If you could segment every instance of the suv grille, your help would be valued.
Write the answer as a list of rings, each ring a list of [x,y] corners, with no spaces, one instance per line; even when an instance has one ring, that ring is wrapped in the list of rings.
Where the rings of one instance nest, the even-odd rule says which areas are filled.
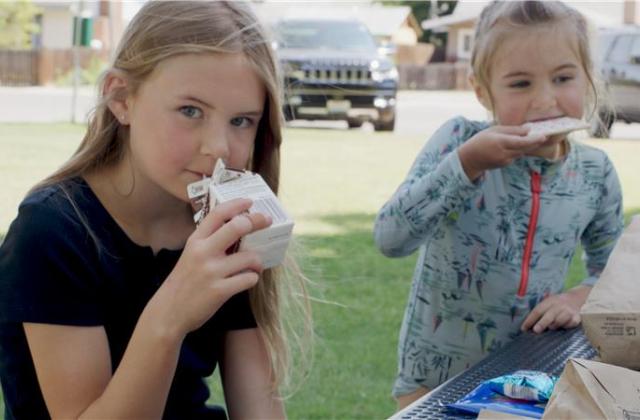
[[[343,61],[341,60],[322,60],[318,61],[315,60],[311,61],[288,62],[285,66],[287,78],[292,81],[296,81],[312,83],[335,83],[358,84],[366,84],[371,82],[372,76],[368,62],[352,60]]]
[[[311,68],[313,69],[305,68],[299,75],[303,75],[302,80],[312,82],[331,82],[356,83],[368,83],[371,79],[371,72],[366,68]]]

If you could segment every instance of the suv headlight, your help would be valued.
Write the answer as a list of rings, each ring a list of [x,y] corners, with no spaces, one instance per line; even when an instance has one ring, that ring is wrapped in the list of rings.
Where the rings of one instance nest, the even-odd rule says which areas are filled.
[[[398,70],[394,67],[383,69],[378,69],[372,70],[372,79],[376,82],[381,82],[386,80],[390,80],[397,81],[398,79]]]
[[[370,67],[371,71],[371,77],[374,82],[381,82],[387,80],[398,81],[398,69],[391,62],[387,62],[375,60],[371,63]]]

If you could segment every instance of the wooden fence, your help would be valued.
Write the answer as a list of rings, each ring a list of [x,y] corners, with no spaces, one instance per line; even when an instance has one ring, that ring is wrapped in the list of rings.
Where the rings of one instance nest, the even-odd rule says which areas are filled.
[[[32,50],[0,50],[0,86],[28,86],[38,84],[38,51]]]
[[[73,61],[72,50],[0,50],[0,86],[20,86],[43,85],[52,83],[60,76],[71,70]],[[421,65],[415,64],[398,64],[400,89],[421,90],[443,90],[470,89],[467,78],[468,70],[468,64],[464,62],[457,63],[433,63]],[[106,60],[105,52],[100,53],[87,48],[80,50],[80,58],[81,66],[85,67],[95,55]]]
[[[447,62],[443,63],[431,63],[423,65],[402,64],[398,65],[399,79],[400,89],[419,90],[462,90],[471,88],[468,82],[468,63],[464,62],[450,63]]]
[[[45,85],[53,83],[59,78],[70,72],[73,67],[73,51],[69,49],[53,50],[49,49],[27,50],[0,50],[0,86],[22,86]],[[108,59],[108,51],[98,51],[87,48],[80,48],[79,53],[80,66],[85,69],[93,58],[97,57],[104,61]]]

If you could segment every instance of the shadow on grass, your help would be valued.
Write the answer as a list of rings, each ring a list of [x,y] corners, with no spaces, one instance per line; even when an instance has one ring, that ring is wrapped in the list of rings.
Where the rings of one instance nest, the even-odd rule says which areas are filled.
[[[375,214],[358,213],[320,217],[322,224],[334,225],[340,233],[328,235],[301,235],[297,237],[302,249],[300,262],[305,273],[315,284],[312,288],[312,295],[330,303],[313,302],[313,314],[317,337],[314,366],[310,377],[301,390],[287,402],[288,415],[292,418],[380,418],[390,416],[396,407],[390,392],[396,369],[396,353],[397,337],[411,282],[411,276],[416,258],[388,259],[380,254],[374,244],[372,231]]]
[[[372,230],[375,214],[357,213],[326,216],[319,218],[321,222],[335,226],[340,233],[328,235],[298,235],[302,250],[300,261],[304,271],[316,284],[312,289],[312,295],[330,303],[314,302],[313,309],[317,333],[316,358],[312,374],[301,390],[286,403],[290,418],[379,418],[393,414],[395,404],[389,395],[396,369],[396,353],[397,337],[411,284],[417,254],[405,258],[393,259],[383,257],[374,245]],[[586,276],[579,249],[570,268],[566,282],[568,287],[578,283]],[[628,223],[632,215],[640,213],[640,209],[632,209],[625,212],[625,222]]]

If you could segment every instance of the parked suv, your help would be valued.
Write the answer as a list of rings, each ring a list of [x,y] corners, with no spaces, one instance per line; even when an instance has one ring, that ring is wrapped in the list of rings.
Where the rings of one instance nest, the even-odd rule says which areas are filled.
[[[621,29],[609,30],[602,30],[599,34],[595,60],[609,97],[609,101],[615,112],[615,116],[602,110],[600,112],[602,123],[594,124],[591,131],[595,137],[608,137],[611,126],[615,120],[621,120],[629,123],[640,122],[640,28],[635,27]]]
[[[396,98],[398,79],[397,69],[390,59],[379,54],[377,44],[365,25],[354,19],[288,19],[276,22],[274,46],[284,72],[285,95],[284,112],[287,119],[330,120],[346,120],[350,128],[361,126],[364,121],[372,121],[375,130],[390,131],[394,129],[396,114]]]

